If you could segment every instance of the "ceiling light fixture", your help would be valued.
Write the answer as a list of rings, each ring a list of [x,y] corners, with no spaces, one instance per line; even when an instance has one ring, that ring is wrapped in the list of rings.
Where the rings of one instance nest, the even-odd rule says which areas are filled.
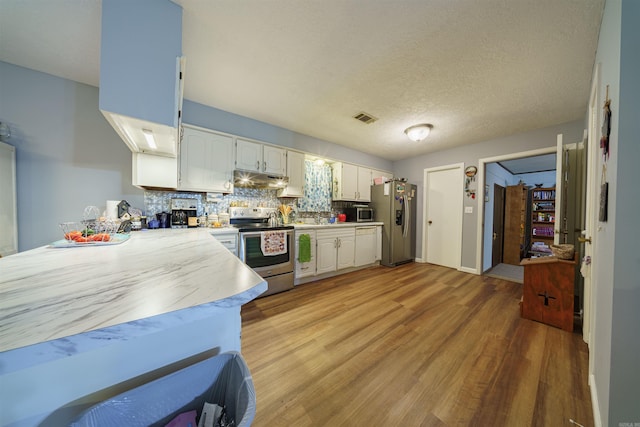
[[[157,146],[152,131],[148,129],[142,129],[142,132],[147,142],[148,146],[152,149],[157,149]]]
[[[408,136],[408,138],[415,142],[421,141],[427,138],[430,132],[434,125],[428,124],[418,124],[405,129],[404,133]]]

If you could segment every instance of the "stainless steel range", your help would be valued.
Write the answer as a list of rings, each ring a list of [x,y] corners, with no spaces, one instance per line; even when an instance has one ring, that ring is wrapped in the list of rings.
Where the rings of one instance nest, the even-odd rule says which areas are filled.
[[[231,207],[230,212],[230,224],[239,229],[239,255],[240,259],[268,282],[268,290],[259,297],[261,297],[281,292],[294,288],[294,226],[277,225],[277,208],[249,208]]]

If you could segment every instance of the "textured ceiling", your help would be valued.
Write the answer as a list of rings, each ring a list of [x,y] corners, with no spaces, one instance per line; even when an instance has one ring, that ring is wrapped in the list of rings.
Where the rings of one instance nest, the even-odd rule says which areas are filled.
[[[187,59],[184,98],[393,160],[584,118],[604,0],[193,0],[176,0],[183,8],[183,52]],[[0,60],[96,86],[99,80],[100,0],[0,0]],[[402,132],[407,126],[425,122],[435,125],[428,139],[419,143],[410,142]],[[362,111],[380,119],[372,124],[364,124],[351,117]]]

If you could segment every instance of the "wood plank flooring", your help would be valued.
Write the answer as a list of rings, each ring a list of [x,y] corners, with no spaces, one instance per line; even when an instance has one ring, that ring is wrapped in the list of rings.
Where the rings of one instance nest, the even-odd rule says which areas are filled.
[[[523,285],[499,279],[463,273],[435,265],[413,263],[393,268],[379,266],[300,286],[291,291],[252,301],[242,308],[242,352],[251,370],[257,396],[257,413],[252,426],[571,426],[570,418],[585,426],[593,426],[592,410],[587,382],[588,362],[587,347],[579,335],[521,318],[519,308]]]

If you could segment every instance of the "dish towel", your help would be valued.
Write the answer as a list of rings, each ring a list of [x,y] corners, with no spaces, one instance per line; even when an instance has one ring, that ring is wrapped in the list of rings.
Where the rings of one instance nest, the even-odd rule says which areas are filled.
[[[298,262],[311,262],[311,240],[309,234],[301,234],[299,237],[299,245]]]
[[[283,231],[267,231],[265,232],[261,232],[261,247],[262,253],[266,256],[273,256],[277,255],[286,254],[288,249],[287,246],[287,242],[286,233]]]

